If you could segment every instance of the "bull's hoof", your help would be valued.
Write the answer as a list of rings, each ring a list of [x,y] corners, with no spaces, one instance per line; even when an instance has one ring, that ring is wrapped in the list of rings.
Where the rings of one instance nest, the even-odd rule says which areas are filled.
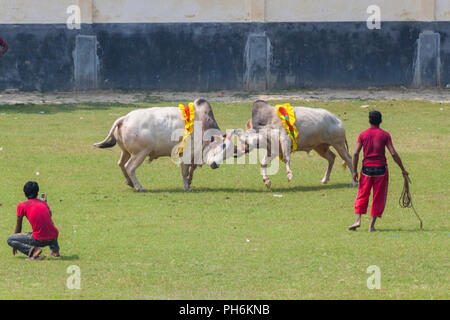
[[[264,181],[265,185],[269,190],[271,186],[271,181],[268,179]]]
[[[137,189],[136,188],[137,192],[143,192],[141,193],[147,192],[147,190],[143,188],[139,188],[141,189]]]
[[[353,182],[349,185],[352,187],[357,187],[358,186],[358,182],[352,181]]]
[[[290,182],[293,178],[293,174],[292,173],[288,173],[287,176],[287,181]]]
[[[190,187],[184,187],[184,191],[187,192],[193,191],[191,190],[193,189],[189,186]]]
[[[325,185],[326,184],[327,184],[329,180],[323,179],[321,180],[321,184]]]

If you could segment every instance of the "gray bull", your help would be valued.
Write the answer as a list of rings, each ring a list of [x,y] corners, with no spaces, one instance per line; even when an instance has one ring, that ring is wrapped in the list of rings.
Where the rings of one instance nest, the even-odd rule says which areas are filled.
[[[295,126],[299,132],[297,139],[297,151],[304,151],[309,152],[313,150],[328,161],[328,167],[322,180],[321,183],[326,184],[329,180],[336,155],[330,150],[330,146],[333,146],[344,161],[344,166],[347,165],[352,175],[353,169],[346,139],[344,125],[336,116],[324,109],[317,109],[302,107],[294,107],[295,119]],[[283,126],[281,121],[276,112],[276,108],[271,106],[264,101],[258,100],[253,104],[252,113],[252,119],[247,122],[247,131],[244,133],[238,133],[242,148],[237,154],[239,156],[250,151],[254,148],[263,147],[267,149],[267,153],[261,161],[263,181],[268,188],[270,188],[271,182],[267,174],[267,166],[276,156],[281,155],[286,166],[288,182],[292,180],[293,176],[290,166],[291,146],[291,140]],[[271,146],[271,137],[275,137],[276,146]],[[352,186],[357,185],[357,182],[352,179]],[[277,135],[273,134],[275,131]]]
[[[117,143],[122,150],[121,156],[118,164],[122,171],[128,185],[141,192],[146,191],[136,178],[135,171],[148,155],[149,161],[166,156],[171,156],[175,148],[179,143],[184,131],[185,125],[181,110],[177,107],[156,107],[152,108],[135,110],[115,121],[107,137],[102,141],[93,145],[100,148],[111,148]],[[189,142],[183,153],[188,154],[181,157],[181,169],[185,191],[190,190],[194,169],[205,162],[213,169],[218,168],[223,159],[223,155],[230,152],[229,148],[234,148],[231,138],[232,133],[224,140],[213,114],[210,104],[205,99],[198,99],[194,101],[195,117],[194,131],[191,135]],[[200,138],[193,142],[194,138],[199,136]],[[199,130],[201,134],[197,135]]]

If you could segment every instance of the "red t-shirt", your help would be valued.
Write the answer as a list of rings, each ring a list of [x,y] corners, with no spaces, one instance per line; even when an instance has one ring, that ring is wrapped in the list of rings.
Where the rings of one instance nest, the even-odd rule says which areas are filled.
[[[385,147],[388,145],[392,145],[391,137],[389,133],[377,127],[373,126],[368,129],[362,132],[359,136],[357,142],[362,144],[364,153],[363,166],[380,166],[387,165],[385,154]]]
[[[42,241],[54,239],[58,238],[58,229],[54,225],[50,213],[50,209],[46,202],[38,199],[31,199],[20,203],[17,207],[17,216],[26,216],[30,223],[32,227],[33,231],[33,237],[37,240]]]
[[[0,39],[0,45],[1,47],[5,47],[6,46],[6,42],[1,38]]]

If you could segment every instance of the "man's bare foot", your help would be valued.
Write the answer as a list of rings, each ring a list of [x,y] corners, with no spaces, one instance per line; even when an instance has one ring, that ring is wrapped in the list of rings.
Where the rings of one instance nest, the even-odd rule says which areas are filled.
[[[379,231],[374,228],[374,227],[370,227],[368,231],[371,232],[377,232]]]
[[[36,248],[32,251],[32,255],[26,259],[29,260],[41,260],[45,258],[46,257],[40,257],[41,252],[42,254],[42,249],[38,248]]]
[[[348,230],[352,230],[354,231],[358,228],[360,227],[360,223],[355,223],[349,227],[348,226]]]
[[[59,258],[61,257],[59,253],[60,252],[52,252],[46,255],[48,257],[52,257]]]

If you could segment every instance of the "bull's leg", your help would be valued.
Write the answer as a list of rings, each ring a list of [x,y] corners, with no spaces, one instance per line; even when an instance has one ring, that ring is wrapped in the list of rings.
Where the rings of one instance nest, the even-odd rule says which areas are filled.
[[[266,154],[261,161],[261,172],[263,177],[263,181],[268,189],[271,185],[271,182],[267,174],[267,167],[268,165],[273,159],[276,155],[272,154],[269,156]]]
[[[189,166],[188,175],[188,184],[190,188],[191,182],[192,184],[193,174],[196,167],[195,165],[191,165]]]
[[[344,141],[344,143],[337,145],[333,145],[333,146],[337,151],[340,156],[345,162],[348,167],[349,168],[352,179],[352,181],[351,185],[353,186],[357,186],[358,184],[357,182],[353,180],[353,173],[354,169],[353,169],[351,156],[349,154]]]
[[[286,165],[287,179],[289,183],[293,178],[293,174],[290,167],[290,153],[286,154],[288,155],[284,155],[283,161],[284,161]]]
[[[329,145],[325,144],[317,145],[314,149],[317,153],[328,161],[328,166],[324,176],[322,180],[321,181],[322,184],[326,184],[329,180],[330,176],[332,170],[336,155],[329,149]]]
[[[148,152],[147,151],[143,151],[135,155],[133,154],[125,165],[125,167],[126,171],[132,182],[135,189],[139,192],[144,192],[146,191],[139,182],[136,177],[135,172],[135,171],[139,166],[145,159],[148,154]]]
[[[281,138],[280,139],[280,144],[281,152],[283,156],[283,162],[285,163],[286,167],[287,179],[289,183],[293,179],[293,175],[292,171],[290,167],[291,145],[291,139],[288,137],[283,137]]]
[[[121,156],[119,160],[118,164],[122,171],[126,179],[126,183],[131,187],[133,187],[133,183],[128,175],[127,171],[126,170],[125,165],[130,158],[131,156],[129,152],[125,150],[122,150]]]
[[[190,187],[189,175],[191,168],[190,170],[191,165],[187,164],[181,163],[181,171],[183,179],[184,191],[190,191],[192,190]],[[192,181],[192,177],[191,175],[191,179]],[[192,170],[193,172],[193,169]]]

